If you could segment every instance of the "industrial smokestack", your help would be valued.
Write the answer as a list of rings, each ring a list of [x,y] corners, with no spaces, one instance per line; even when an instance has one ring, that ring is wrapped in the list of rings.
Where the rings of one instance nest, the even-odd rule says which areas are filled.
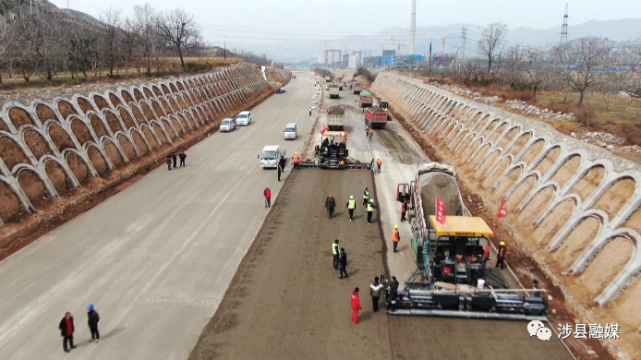
[[[411,19],[410,34],[409,55],[414,55],[415,53],[415,49],[416,27],[416,0],[412,0],[412,10]]]

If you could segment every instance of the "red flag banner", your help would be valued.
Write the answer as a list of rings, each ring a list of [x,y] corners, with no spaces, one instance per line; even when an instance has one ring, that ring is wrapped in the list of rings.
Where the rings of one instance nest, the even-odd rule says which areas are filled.
[[[505,198],[503,198],[502,201],[501,206],[499,211],[496,215],[497,218],[501,218],[505,217],[506,213],[505,204]]]
[[[436,202],[436,221],[442,224],[446,224],[446,211],[445,204],[443,200],[437,197]]]
[[[328,126],[326,125],[324,125],[323,128],[320,133],[322,136],[327,130],[328,132]]]

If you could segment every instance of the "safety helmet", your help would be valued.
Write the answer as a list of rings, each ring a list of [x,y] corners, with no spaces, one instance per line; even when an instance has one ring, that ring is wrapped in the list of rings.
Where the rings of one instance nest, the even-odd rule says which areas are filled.
[[[374,200],[372,199],[370,199],[370,203],[374,203]]]
[[[296,153],[295,151],[294,155],[298,155],[297,151]]]
[[[505,242],[501,241],[500,244],[500,246],[505,246],[506,245]]]
[[[350,195],[350,199],[353,199],[353,196]]]
[[[89,304],[87,309],[89,310],[93,310],[94,309],[94,305],[93,304]]]

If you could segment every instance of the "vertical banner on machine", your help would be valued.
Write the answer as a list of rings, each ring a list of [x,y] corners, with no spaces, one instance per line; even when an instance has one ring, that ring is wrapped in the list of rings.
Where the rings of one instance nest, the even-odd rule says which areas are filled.
[[[446,224],[446,212],[445,205],[444,201],[440,198],[436,198],[436,208],[435,206],[436,213],[436,221],[442,224]]]

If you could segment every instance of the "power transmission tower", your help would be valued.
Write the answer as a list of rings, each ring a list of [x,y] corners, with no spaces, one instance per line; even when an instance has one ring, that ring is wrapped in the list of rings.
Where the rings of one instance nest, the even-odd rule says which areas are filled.
[[[560,40],[561,44],[567,43],[568,39],[568,4],[566,3],[565,11],[563,21],[562,27],[561,38]]]
[[[460,74],[461,69],[461,65],[464,60],[465,62],[465,58],[466,38],[466,28],[463,28],[462,31],[462,37],[461,54],[458,66],[458,70]]]

